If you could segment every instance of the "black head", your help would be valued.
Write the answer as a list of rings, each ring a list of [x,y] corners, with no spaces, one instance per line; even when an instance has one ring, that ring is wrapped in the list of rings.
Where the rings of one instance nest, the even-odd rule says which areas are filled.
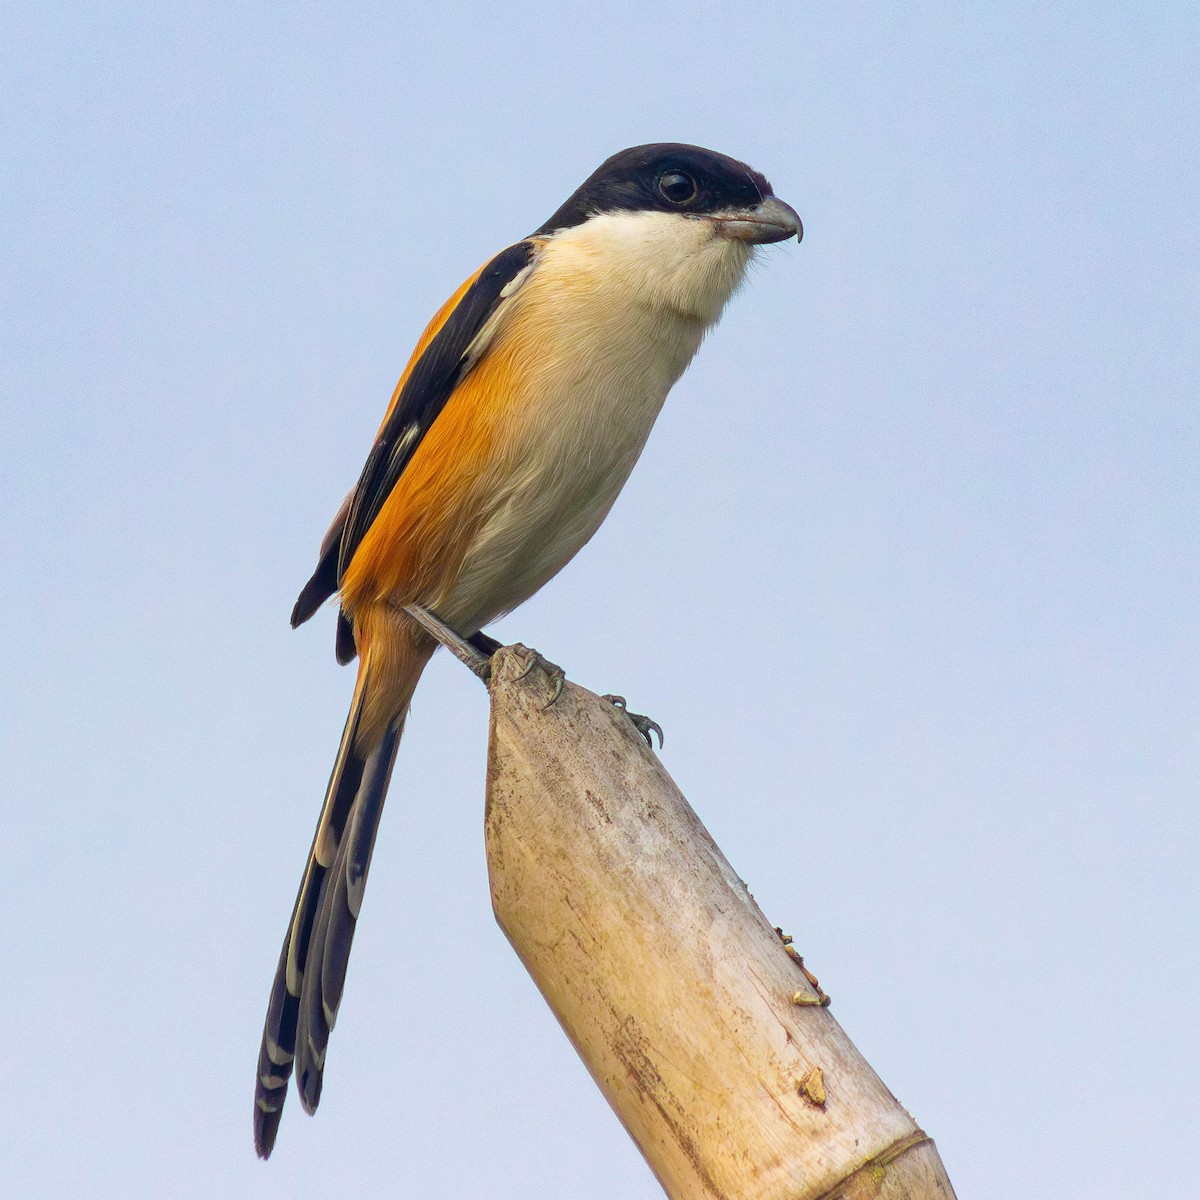
[[[672,143],[657,143],[625,149],[606,160],[536,232],[541,235],[578,225],[595,215],[604,213],[657,211],[698,215],[757,206],[773,192],[765,177],[741,162],[702,147]]]

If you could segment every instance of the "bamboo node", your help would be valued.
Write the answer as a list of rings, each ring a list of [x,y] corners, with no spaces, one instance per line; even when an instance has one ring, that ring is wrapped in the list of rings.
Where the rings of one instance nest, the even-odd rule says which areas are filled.
[[[815,1106],[824,1108],[827,1099],[823,1076],[823,1070],[819,1067],[813,1067],[798,1081],[797,1086],[798,1093],[808,1102]]]
[[[793,1005],[800,1006],[805,1006],[828,1007],[830,1002],[829,997],[823,995],[815,996],[803,991],[798,991],[793,994],[791,1001]]]
[[[797,965],[816,994],[814,998],[799,990],[792,997],[793,1004],[826,1007],[831,1006],[831,999],[822,989],[816,976],[805,966],[803,958],[794,947],[792,937],[788,935],[779,927],[775,927],[775,931],[782,943],[785,951],[792,960]]]

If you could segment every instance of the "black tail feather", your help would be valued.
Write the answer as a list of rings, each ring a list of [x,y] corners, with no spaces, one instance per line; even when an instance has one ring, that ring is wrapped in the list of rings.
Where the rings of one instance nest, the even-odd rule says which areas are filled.
[[[310,1033],[300,1024],[302,986],[311,960],[319,977],[320,958],[312,959],[315,940],[325,941],[319,918],[331,871],[345,851],[347,826],[360,793],[370,795],[376,787],[363,788],[364,773],[386,745],[389,767],[382,775],[385,789],[399,736],[389,732],[380,747],[366,759],[354,748],[363,698],[361,686],[356,692],[322,808],[322,812],[283,945],[272,988],[259,1055],[254,1112],[254,1135],[257,1154],[266,1159],[273,1148],[299,1044]],[[378,770],[370,772],[372,780],[379,778]],[[374,805],[382,808],[382,797]]]
[[[334,1025],[343,992],[348,961],[373,846],[402,729],[397,722],[387,733],[368,759],[357,796],[335,858],[322,883],[320,899],[308,949],[307,962],[299,1005],[296,1045],[296,1073],[302,1104],[311,1113],[318,1105],[329,1033]]]

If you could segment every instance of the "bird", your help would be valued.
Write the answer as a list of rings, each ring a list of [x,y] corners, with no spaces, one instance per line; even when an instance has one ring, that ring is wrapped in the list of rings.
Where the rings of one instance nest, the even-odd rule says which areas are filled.
[[[528,599],[563,568],[597,531],[638,459],[668,393],[741,283],[759,246],[804,236],[800,218],[757,170],[715,151],[676,142],[627,148],[604,161],[541,226],[485,263],[450,296],[418,339],[356,484],[334,518],[290,618],[295,628],[337,597],[336,657],[343,664],[359,660],[352,700],[272,985],[258,1062],[253,1137],[261,1159],[272,1154],[293,1070],[301,1104],[311,1115],[320,1100],[328,1041],[338,1013],[377,830],[410,700],[437,643],[410,612],[415,605],[478,647],[496,648],[482,628]]]

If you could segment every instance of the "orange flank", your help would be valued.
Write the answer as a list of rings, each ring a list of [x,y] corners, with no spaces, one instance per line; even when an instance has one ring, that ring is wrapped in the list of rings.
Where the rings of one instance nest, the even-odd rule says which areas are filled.
[[[500,336],[474,370],[457,387],[424,438],[348,564],[341,586],[342,602],[357,627],[360,613],[375,604],[402,605],[416,602],[436,609],[454,584],[467,551],[504,487],[497,485],[498,456],[506,441],[502,433],[508,408],[518,397],[515,382],[520,376],[512,353],[520,341]]]
[[[422,467],[427,443],[441,441],[449,409],[455,408],[454,397],[428,432],[398,484],[355,551],[339,589],[344,610],[351,619],[360,660],[356,695],[364,690],[358,741],[370,746],[397,715],[404,712],[435,644],[404,623],[398,623],[388,604],[407,603],[426,594],[420,583],[436,576],[444,554],[434,563],[429,562],[428,547],[439,545],[437,530],[443,526],[417,507],[425,500],[412,498],[414,472],[421,472],[426,495],[440,471],[445,481],[445,460],[451,456],[452,443],[444,444],[437,465]],[[465,280],[435,314],[420,337],[395,388],[380,427],[382,433],[417,362],[484,269],[486,263]],[[448,497],[441,500],[441,509],[453,509]],[[398,503],[398,492],[409,497]]]
[[[504,436],[510,412],[521,397],[516,386],[521,339],[499,333],[486,354],[454,391],[421,442],[348,563],[340,587],[341,603],[352,624],[367,685],[359,733],[364,745],[381,735],[387,724],[404,712],[435,643],[406,620],[397,621],[396,608],[414,602],[436,610],[454,588],[466,554],[505,490],[503,481],[509,473],[500,457],[512,438]],[[414,362],[475,277],[471,277],[439,312],[419,343]]]

